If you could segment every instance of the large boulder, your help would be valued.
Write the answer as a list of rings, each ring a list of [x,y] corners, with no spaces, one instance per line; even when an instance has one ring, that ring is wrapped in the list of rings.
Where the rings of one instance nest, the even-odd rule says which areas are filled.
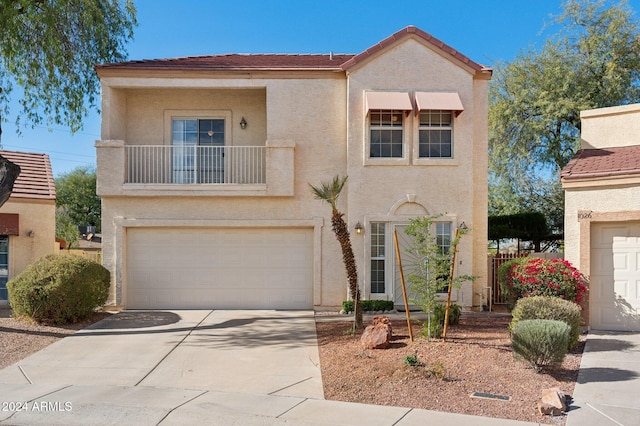
[[[388,347],[392,336],[392,329],[388,317],[381,316],[377,316],[372,319],[372,324],[365,329],[361,337],[361,345],[366,349],[384,349]]]

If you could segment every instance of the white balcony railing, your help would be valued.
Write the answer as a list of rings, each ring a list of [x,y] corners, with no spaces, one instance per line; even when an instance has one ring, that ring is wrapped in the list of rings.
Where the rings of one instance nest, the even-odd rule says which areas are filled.
[[[162,145],[126,145],[125,149],[126,161],[126,183],[173,184],[261,184],[265,183],[265,146],[200,146],[176,145],[172,146]]]

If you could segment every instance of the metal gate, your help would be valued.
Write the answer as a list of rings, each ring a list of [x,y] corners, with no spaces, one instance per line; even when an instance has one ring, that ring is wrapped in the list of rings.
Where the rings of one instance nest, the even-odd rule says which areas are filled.
[[[523,252],[521,253],[501,253],[491,258],[492,291],[493,297],[493,304],[506,304],[507,302],[502,294],[498,280],[498,268],[503,264],[513,259],[526,257],[530,254]]]

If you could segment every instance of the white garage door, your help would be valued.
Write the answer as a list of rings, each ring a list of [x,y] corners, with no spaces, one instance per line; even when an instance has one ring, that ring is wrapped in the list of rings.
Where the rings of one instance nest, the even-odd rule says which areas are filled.
[[[312,229],[236,228],[188,228],[184,229],[150,228],[128,229],[127,236],[127,274],[125,307],[131,309],[312,309],[313,233]]]
[[[592,230],[591,259],[590,300],[591,322],[592,328],[602,330],[613,330],[640,331],[640,223],[613,223],[611,224],[595,224]]]

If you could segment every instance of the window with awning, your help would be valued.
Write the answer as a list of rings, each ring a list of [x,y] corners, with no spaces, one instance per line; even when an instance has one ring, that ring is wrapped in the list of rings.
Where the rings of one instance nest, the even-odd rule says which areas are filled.
[[[0,235],[15,235],[15,236],[19,235],[19,214],[0,213]]]
[[[373,110],[397,110],[406,112],[414,110],[408,92],[365,92],[365,100],[366,112],[368,113]]]
[[[464,111],[464,108],[457,92],[416,92],[415,95],[417,113],[425,111],[433,110],[452,111],[457,116]]]

